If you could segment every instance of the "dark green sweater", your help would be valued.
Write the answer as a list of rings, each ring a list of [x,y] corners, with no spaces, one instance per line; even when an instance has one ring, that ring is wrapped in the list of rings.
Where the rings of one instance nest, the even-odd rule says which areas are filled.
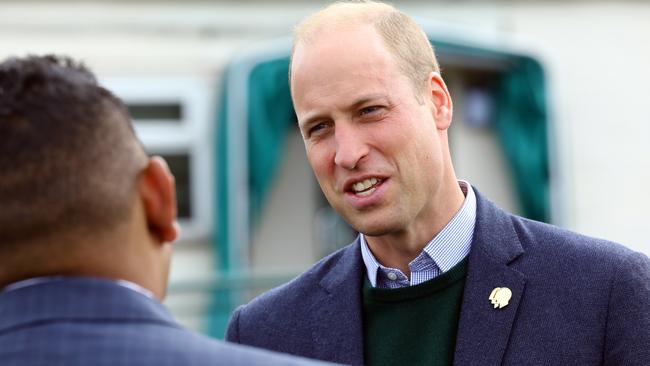
[[[363,296],[364,350],[365,363],[372,366],[383,365],[452,365],[463,291],[467,268],[467,258],[445,273],[433,279],[417,285],[398,289],[374,289],[367,278],[364,283]]]

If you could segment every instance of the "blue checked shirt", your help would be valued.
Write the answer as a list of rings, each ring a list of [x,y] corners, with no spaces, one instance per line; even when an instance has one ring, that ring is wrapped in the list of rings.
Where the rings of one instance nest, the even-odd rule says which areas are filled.
[[[392,289],[416,285],[434,278],[452,268],[468,255],[472,241],[476,218],[476,197],[469,183],[464,181],[458,181],[465,196],[464,202],[460,209],[445,227],[427,244],[423,250],[409,265],[411,276],[410,280],[403,272],[398,269],[386,267],[378,262],[367,245],[364,235],[360,233],[360,241],[363,260],[367,271],[367,275],[373,287]]]

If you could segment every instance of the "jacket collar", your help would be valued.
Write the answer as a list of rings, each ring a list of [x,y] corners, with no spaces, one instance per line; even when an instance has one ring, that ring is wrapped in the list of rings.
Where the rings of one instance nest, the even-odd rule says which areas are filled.
[[[65,320],[71,321],[78,320],[94,320],[99,319],[112,322],[142,322],[157,323],[175,327],[179,327],[169,312],[159,302],[131,289],[127,288],[109,280],[95,278],[77,277],[70,277],[62,279],[40,283],[20,288],[0,294],[0,333],[16,328],[36,323],[51,322]]]
[[[477,199],[477,218],[463,297],[456,344],[454,363],[458,365],[478,364],[483,365],[500,365],[502,361],[525,285],[526,280],[522,273],[510,267],[511,263],[524,253],[511,216],[503,211],[476,191]],[[507,287],[513,293],[508,305],[502,308],[494,308],[488,297],[496,287]]]
[[[338,258],[325,273],[319,283],[326,293],[321,302],[315,309],[314,314],[317,320],[313,335],[315,353],[315,357],[345,364],[358,365],[363,364],[363,334],[361,289],[364,270],[363,261],[361,255],[358,237],[353,243],[342,249]]]

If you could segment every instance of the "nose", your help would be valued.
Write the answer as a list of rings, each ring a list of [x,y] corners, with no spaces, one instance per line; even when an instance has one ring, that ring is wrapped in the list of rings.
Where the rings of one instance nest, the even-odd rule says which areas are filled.
[[[362,138],[362,136],[355,127],[344,123],[339,123],[335,129],[336,150],[335,159],[335,164],[349,170],[355,169],[359,163],[368,153],[368,148]]]

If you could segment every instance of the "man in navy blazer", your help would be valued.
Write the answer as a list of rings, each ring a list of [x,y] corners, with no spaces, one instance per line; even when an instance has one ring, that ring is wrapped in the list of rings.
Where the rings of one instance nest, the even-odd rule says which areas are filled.
[[[234,312],[227,330],[227,340],[303,356],[349,364],[528,365],[650,365],[650,265],[647,257],[613,243],[591,238],[505,213],[466,182],[456,179],[449,150],[447,132],[452,119],[452,103],[430,44],[421,29],[408,16],[385,4],[369,2],[337,3],[311,16],[297,27],[290,72],[292,96],[309,162],[328,201],[360,234],[355,242],[325,258],[291,282],[266,293]]]
[[[172,242],[177,235],[174,181],[164,161],[160,157],[148,158],[135,135],[124,105],[107,90],[99,86],[91,72],[69,59],[50,56],[8,60],[0,64],[0,257],[0,362],[3,366],[148,365],[310,365],[315,363],[294,357],[215,341],[188,331],[179,326],[159,301],[165,296]]]

